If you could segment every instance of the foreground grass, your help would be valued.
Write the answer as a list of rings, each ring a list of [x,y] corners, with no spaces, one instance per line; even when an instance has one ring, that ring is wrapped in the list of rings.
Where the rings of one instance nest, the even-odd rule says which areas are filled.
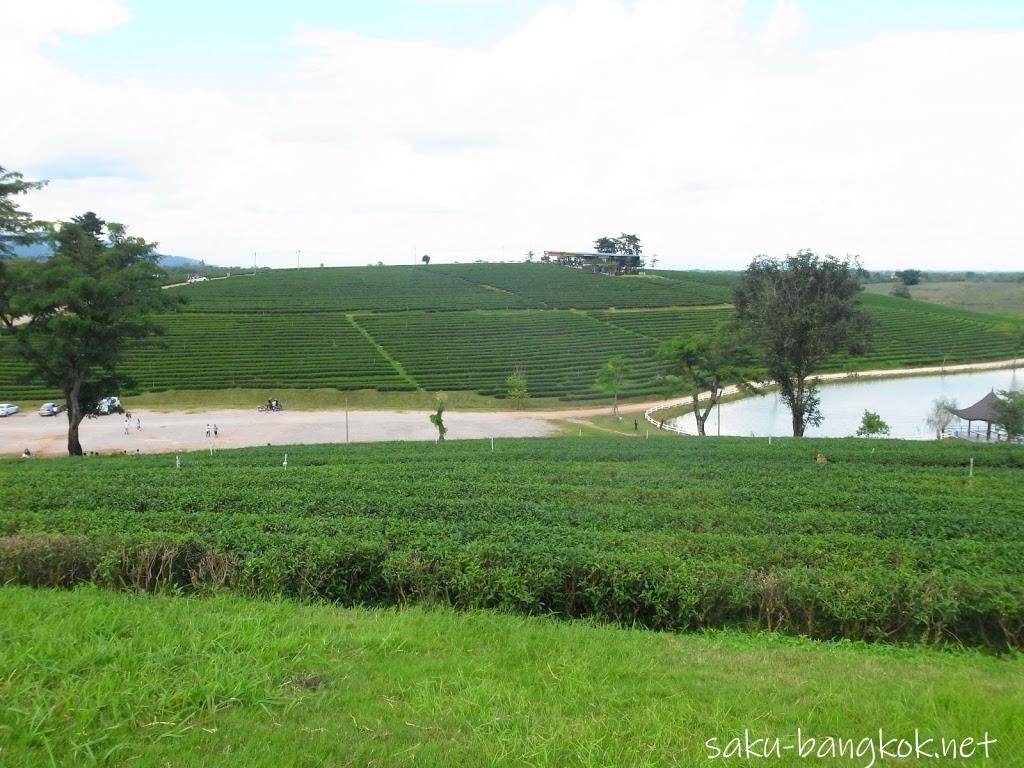
[[[1014,766],[1024,764],[1024,662],[1021,658],[836,644],[728,632],[683,636],[478,612],[458,613],[440,609],[362,610],[246,600],[238,597],[178,598],[85,589],[63,592],[0,587],[0,765],[267,766],[522,766],[789,765],[808,764],[866,766],[869,760],[798,760],[789,753],[770,761],[707,760],[706,740],[717,737],[720,745],[745,730],[791,741],[799,727],[805,736],[871,737],[881,728],[893,736],[967,738],[995,737],[990,758],[927,764]]]

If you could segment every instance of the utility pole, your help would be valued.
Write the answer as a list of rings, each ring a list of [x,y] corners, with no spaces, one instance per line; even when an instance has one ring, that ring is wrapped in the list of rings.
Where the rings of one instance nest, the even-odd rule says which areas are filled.
[[[301,269],[301,250],[297,250],[297,269]]]
[[[257,269],[257,253],[255,250],[253,255],[254,259],[254,273],[253,271],[254,277],[255,277]]]

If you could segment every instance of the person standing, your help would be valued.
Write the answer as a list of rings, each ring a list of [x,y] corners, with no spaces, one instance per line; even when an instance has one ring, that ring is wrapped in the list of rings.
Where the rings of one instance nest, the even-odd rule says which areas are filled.
[[[130,417],[126,417],[124,423],[124,434],[129,436],[130,430]]]
[[[211,426],[208,422],[205,427],[205,437],[210,439],[211,435]]]
[[[136,429],[137,431],[141,431],[141,421],[140,417],[136,417]]]
[[[214,423],[213,426],[213,437],[216,439],[218,436],[218,428],[216,423]]]

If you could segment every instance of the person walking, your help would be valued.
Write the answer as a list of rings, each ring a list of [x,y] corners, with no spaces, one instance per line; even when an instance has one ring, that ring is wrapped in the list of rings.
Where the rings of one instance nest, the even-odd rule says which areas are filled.
[[[136,429],[137,431],[141,431],[141,419],[138,417],[136,417]]]
[[[205,437],[210,439],[211,435],[211,426],[208,422],[205,427]]]
[[[218,428],[215,422],[213,425],[213,437],[216,439],[218,436]]]
[[[131,423],[129,417],[126,417],[124,424],[124,434],[129,436]]]

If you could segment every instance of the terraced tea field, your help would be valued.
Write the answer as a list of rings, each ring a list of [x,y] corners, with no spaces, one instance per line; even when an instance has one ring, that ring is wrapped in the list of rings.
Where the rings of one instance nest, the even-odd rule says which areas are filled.
[[[334,268],[297,270],[272,270],[187,286],[180,289],[189,299],[188,312],[282,312],[448,310],[531,308],[566,308],[678,306],[718,303],[730,300],[731,290],[681,278],[672,280],[640,277],[621,279],[552,265],[532,264],[456,265]]]
[[[166,337],[130,353],[125,368],[141,391],[253,387],[472,391],[501,398],[508,375],[518,368],[526,374],[531,395],[572,401],[606,397],[592,386],[599,367],[615,354],[627,358],[635,373],[622,390],[625,396],[656,395],[654,352],[660,342],[673,336],[709,330],[729,317],[727,302],[736,274],[661,271],[652,277],[609,277],[551,265],[529,264],[476,264],[409,267],[286,270],[241,276],[173,289],[190,299],[185,312],[165,318]],[[1020,341],[1004,331],[1004,318],[866,293],[862,302],[877,321],[871,352],[854,360],[840,355],[827,368],[831,370],[890,368],[1007,359],[1021,352]],[[7,337],[0,333],[0,401],[42,402],[58,394],[23,379],[25,367],[12,356]]]
[[[0,582],[67,584],[82,580],[150,588],[169,581],[185,591],[220,584],[248,593],[324,599],[351,604],[442,603],[677,630],[716,627],[761,628],[822,638],[946,642],[1001,648],[1024,647],[1024,453],[1012,446],[886,441],[798,439],[643,440],[607,437],[534,439],[475,441],[260,448],[184,455],[182,470],[166,455],[0,462]]]
[[[420,386],[432,390],[472,389],[486,395],[504,396],[507,376],[518,368],[526,375],[532,396],[571,399],[591,399],[603,396],[593,386],[598,369],[613,355],[624,355],[635,371],[626,394],[646,394],[656,392],[652,382],[658,370],[653,356],[657,345],[653,340],[639,337],[600,322],[582,312],[550,311],[376,314],[359,316],[356,321],[399,361]]]
[[[731,301],[732,288],[690,277],[699,273],[679,272],[670,280],[658,275],[612,277],[554,265],[534,264],[475,264],[471,265],[439,265],[438,270],[475,284],[491,286],[535,302],[540,306],[551,308],[657,307],[717,304]]]

